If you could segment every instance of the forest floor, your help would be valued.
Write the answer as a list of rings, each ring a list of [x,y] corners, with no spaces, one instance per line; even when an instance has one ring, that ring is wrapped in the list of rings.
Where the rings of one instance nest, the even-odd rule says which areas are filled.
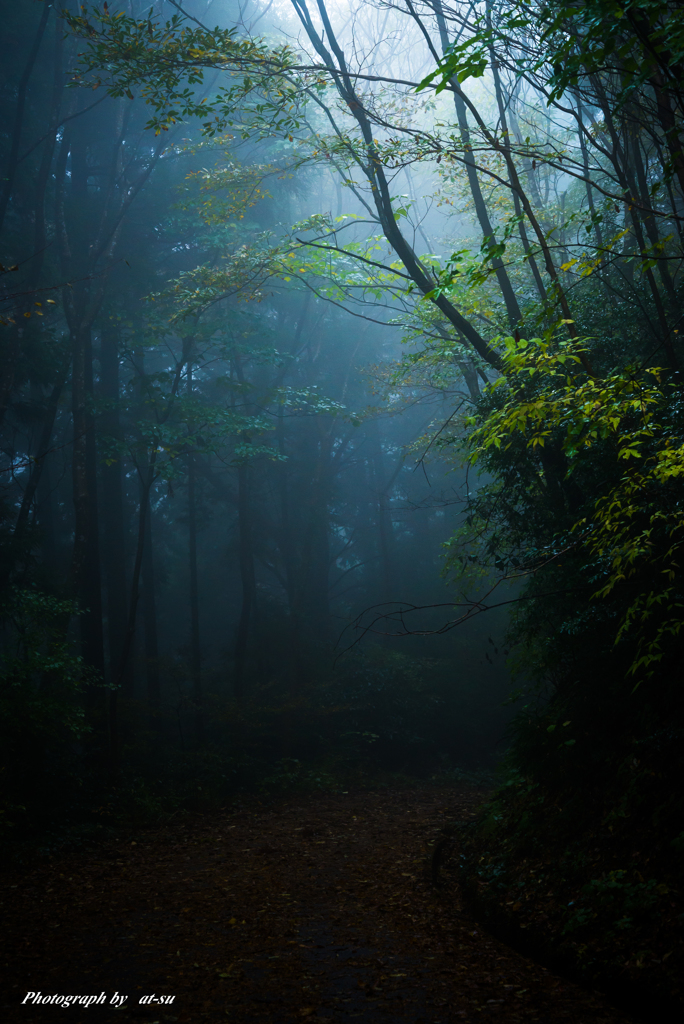
[[[482,795],[472,789],[411,789],[302,797],[263,807],[256,803],[240,810],[113,839],[94,851],[53,858],[23,872],[14,871],[0,879],[2,907],[0,1020],[33,1024],[56,1018],[69,1021],[230,1022],[237,1024],[347,1024],[443,1024],[491,1021],[587,1024],[624,1024],[631,1019],[599,995],[579,988],[491,937],[462,906],[455,878],[455,856],[445,863],[440,887],[435,887],[428,869],[430,849],[445,822],[471,819]],[[37,1004],[25,994],[103,996],[103,1002],[87,1007]],[[119,1010],[112,1005],[114,995],[128,997]],[[173,996],[173,1003],[140,1000]]]

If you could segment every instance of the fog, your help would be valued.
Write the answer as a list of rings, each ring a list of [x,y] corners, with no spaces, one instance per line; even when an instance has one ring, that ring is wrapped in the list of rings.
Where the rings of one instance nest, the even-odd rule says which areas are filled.
[[[684,230],[684,8],[667,0],[475,0],[122,0],[93,4],[1,0],[0,156],[0,862],[5,862],[2,1019],[39,1022],[44,1004],[160,1021],[345,1021],[584,1020],[668,1019],[681,997],[683,703],[681,669],[684,441],[681,393]]]
[[[47,814],[70,773],[127,787],[133,777],[152,800],[177,802],[201,775],[207,800],[225,801],[288,764],[295,773],[344,787],[349,777],[398,772],[425,778],[492,769],[506,746],[505,613],[472,614],[493,581],[485,577],[469,590],[446,564],[444,545],[460,526],[478,474],[465,471],[465,454],[443,448],[479,392],[475,368],[465,374],[459,353],[437,367],[411,361],[444,332],[413,300],[380,223],[354,147],[350,113],[307,74],[284,132],[267,125],[251,95],[220,112],[236,73],[210,67],[195,90],[199,101],[214,105],[219,119],[209,136],[196,115],[183,117],[144,80],[115,94],[113,73],[85,69],[84,39],[43,10],[9,6],[2,15],[14,44],[6,87],[20,81],[20,108],[5,112],[11,174],[2,228],[2,261],[9,272],[4,315],[9,346],[3,424],[6,544],[4,585],[17,606],[5,623],[6,658],[33,658],[32,679],[46,657],[57,659],[53,684],[41,684],[41,752],[25,750],[10,767],[16,799],[39,800]],[[419,29],[401,10],[355,4],[330,8],[354,72],[417,82],[432,66]],[[475,232],[472,216],[441,189],[435,166],[398,158],[389,178],[406,239],[429,263]],[[263,37],[271,47],[292,44],[304,66],[317,58],[292,5],[189,4],[186,25],[231,28],[239,39]],[[400,145],[394,129],[434,127],[448,103],[411,97],[406,86],[359,79],[364,102],[391,118],[378,133],[383,145]],[[161,27],[177,5],[161,3],[138,14]],[[331,130],[340,143],[315,148]]]

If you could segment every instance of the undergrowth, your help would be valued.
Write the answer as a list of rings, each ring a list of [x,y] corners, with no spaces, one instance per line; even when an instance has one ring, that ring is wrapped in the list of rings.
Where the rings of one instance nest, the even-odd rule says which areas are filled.
[[[630,786],[626,786],[623,777],[629,766],[613,771],[613,783],[579,795],[569,789],[562,795],[512,769],[476,822],[462,828],[461,874],[468,897],[487,923],[507,940],[525,946],[531,954],[575,975],[580,981],[619,991],[628,988],[681,1003],[684,998],[684,942],[681,934],[684,917],[681,817],[673,815],[674,777],[642,771],[632,758]]]

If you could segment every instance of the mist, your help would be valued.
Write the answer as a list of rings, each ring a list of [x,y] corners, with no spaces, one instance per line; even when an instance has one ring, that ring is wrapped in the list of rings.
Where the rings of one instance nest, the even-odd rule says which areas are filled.
[[[116,98],[55,77],[77,62],[80,43],[47,22],[25,100],[21,169],[3,230],[20,276],[42,297],[11,316],[24,344],[6,417],[6,509],[14,540],[6,581],[20,578],[54,605],[74,600],[67,645],[96,683],[84,691],[93,725],[80,755],[117,773],[183,754],[198,755],[208,750],[240,775],[271,771],[284,757],[333,775],[367,763],[379,771],[437,772],[491,768],[504,747],[506,672],[500,615],[427,639],[453,617],[442,547],[458,526],[467,503],[465,470],[458,458],[445,461],[433,443],[440,430],[471,398],[456,367],[440,381],[408,379],[398,372],[406,346],[406,301],[357,273],[325,264],[329,257],[295,240],[326,220],[335,225],[334,240],[389,256],[369,217],[364,193],[327,160],[303,160],[308,141],[303,125],[296,139],[246,136],[233,129],[207,140],[192,121],[154,135],[143,96]],[[404,189],[413,238],[437,238],[468,221],[433,208],[431,174],[407,166],[396,180]],[[413,72],[395,31],[365,67]],[[261,31],[275,42],[295,28],[289,10],[264,13]],[[435,605],[405,624],[382,617],[390,611]],[[224,30],[235,24],[236,12],[226,4],[210,12]],[[227,799],[231,786],[221,769],[211,791]],[[29,140],[61,117],[50,143]],[[354,15],[372,36],[373,13],[362,9]],[[320,128],[323,114],[316,108],[304,116]],[[213,74],[202,94],[211,97],[219,77]],[[245,11],[237,32],[250,31]],[[63,353],[77,345],[71,366]]]
[[[3,2],[0,216],[0,668],[1,758],[0,851],[12,871],[84,872],[97,890],[99,867],[126,843],[140,873],[166,847],[211,843],[250,854],[297,863],[325,887],[350,865],[310,859],[361,830],[363,874],[389,880],[403,856],[403,816],[419,822],[398,878],[415,882],[424,956],[431,957],[431,891],[448,917],[463,897],[473,918],[519,949],[526,943],[583,982],[676,1001],[676,902],[679,803],[670,798],[681,753],[681,364],[683,187],[680,13],[671,3],[553,4],[271,0],[132,0],[87,6]],[[255,905],[219,918],[224,938],[305,879],[259,872],[249,858],[235,869]],[[340,908],[311,930],[274,917],[273,948],[334,948],[330,921],[351,918]],[[370,931],[345,934],[340,948],[377,948],[384,894]],[[385,826],[394,866],[373,859]],[[642,947],[659,966],[641,986]],[[192,999],[174,1019],[200,1020]],[[363,975],[369,999],[381,982]],[[301,920],[314,911],[299,893]],[[438,956],[457,955],[445,937]]]

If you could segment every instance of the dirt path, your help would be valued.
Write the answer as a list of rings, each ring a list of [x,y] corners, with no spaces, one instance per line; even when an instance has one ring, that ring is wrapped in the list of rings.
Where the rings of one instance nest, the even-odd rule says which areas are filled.
[[[426,849],[444,821],[471,816],[477,797],[473,792],[411,791],[318,797],[274,808],[260,808],[121,840],[94,855],[54,861],[20,877],[3,877],[0,888],[4,921],[0,949],[4,979],[0,996],[0,1020],[34,1024],[55,1018],[72,1022],[123,1021],[233,1022],[237,1024],[292,1024],[306,1020],[327,1024],[447,1024],[451,1022],[571,1022],[575,1024],[627,1024],[628,1018],[601,999],[564,981],[493,939],[461,908],[455,884],[446,872],[445,884],[436,891],[425,874]],[[89,1006],[22,1003],[26,994],[104,996],[105,1002]],[[171,1004],[139,1002],[151,995],[175,997]],[[129,997],[119,1010],[110,1003],[115,994]]]

